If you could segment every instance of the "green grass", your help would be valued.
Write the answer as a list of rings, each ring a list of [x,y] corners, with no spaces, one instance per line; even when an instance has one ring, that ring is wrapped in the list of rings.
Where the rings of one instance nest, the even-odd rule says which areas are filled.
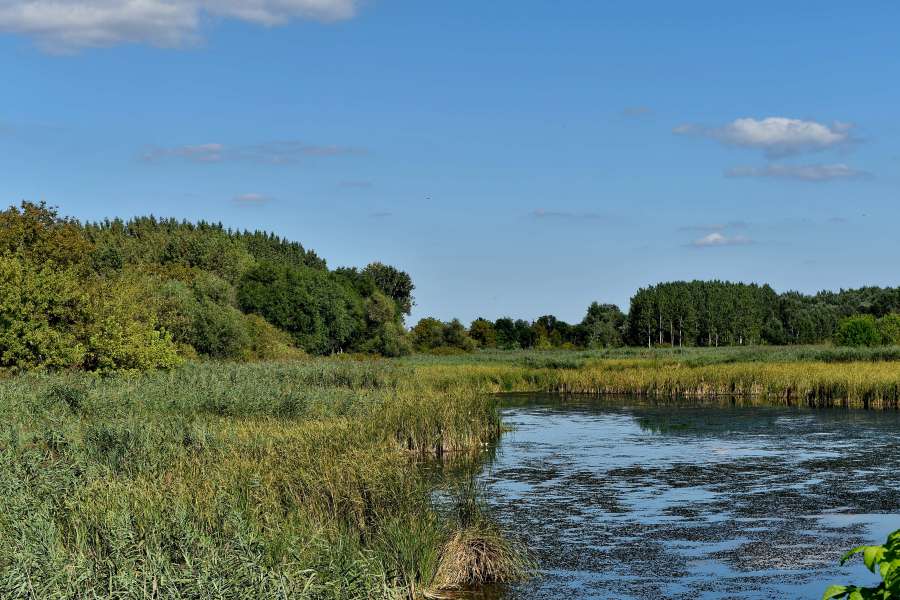
[[[242,365],[193,363],[170,373],[161,372],[132,378],[98,378],[87,375],[24,376],[0,382],[0,498],[0,598],[408,598],[436,585],[449,543],[464,531],[455,513],[434,501],[435,482],[419,464],[423,457],[477,450],[500,435],[498,402],[468,390],[449,389],[439,393],[418,383],[409,368],[389,363],[324,360],[302,363]],[[516,553],[501,555],[497,578],[521,573]]]
[[[576,369],[592,363],[609,360],[634,359],[672,361],[698,366],[702,365],[741,362],[881,362],[900,361],[900,346],[864,347],[859,348],[839,347],[828,345],[805,345],[801,346],[735,346],[715,348],[672,348],[668,347],[652,348],[622,348],[587,350],[565,350],[561,349],[539,350],[480,350],[473,353],[444,356],[418,354],[402,359],[403,363],[416,366],[444,365],[501,364],[540,368],[561,368]]]
[[[741,398],[770,403],[882,408],[900,407],[900,363],[890,360],[895,349],[847,350],[826,347],[758,348],[512,352],[491,351],[464,356],[416,356],[396,361],[344,358],[260,364],[191,363],[170,372],[104,378],[83,374],[28,374],[0,381],[0,598],[173,598],[206,600],[242,597],[320,599],[417,598],[450,588],[526,577],[533,569],[523,548],[502,535],[466,482],[478,467],[477,458],[502,432],[497,391],[544,391],[641,394],[650,397]]]

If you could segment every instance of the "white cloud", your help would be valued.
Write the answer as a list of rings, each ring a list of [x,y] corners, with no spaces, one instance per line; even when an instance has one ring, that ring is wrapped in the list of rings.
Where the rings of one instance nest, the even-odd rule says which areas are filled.
[[[792,165],[771,164],[761,168],[751,167],[738,167],[727,170],[724,175],[731,178],[744,177],[792,179],[801,181],[816,182],[865,178],[872,176],[868,172],[852,168],[845,164]]]
[[[713,232],[692,242],[690,245],[698,248],[742,245],[752,244],[752,240],[743,236],[728,236],[720,232]]]
[[[267,26],[282,25],[294,19],[312,19],[327,22],[351,18],[357,13],[357,0],[0,0],[0,31],[31,36],[46,50],[58,52],[72,51],[87,47],[101,47],[127,43],[143,43],[166,47],[179,46],[197,39],[205,17],[230,18]]]
[[[829,126],[818,122],[781,117],[769,117],[764,119],[740,118],[721,127],[709,128],[693,124],[687,124],[674,128],[673,133],[680,135],[695,135],[711,138],[727,144],[745,148],[760,149],[768,156],[776,157],[823,150],[836,147],[852,141],[851,132],[854,125],[838,121]]]
[[[215,163],[227,161],[244,161],[278,165],[295,164],[305,158],[324,157],[345,155],[364,154],[365,150],[352,147],[332,145],[316,145],[294,140],[287,140],[240,146],[229,146],[219,143],[210,143],[169,147],[150,147],[141,154],[141,159],[147,162],[157,162],[168,159],[179,159],[199,163]]]

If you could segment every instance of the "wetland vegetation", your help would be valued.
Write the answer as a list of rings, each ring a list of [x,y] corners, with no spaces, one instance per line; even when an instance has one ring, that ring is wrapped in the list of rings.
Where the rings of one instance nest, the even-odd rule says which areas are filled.
[[[81,224],[44,205],[25,203],[0,213],[0,495],[0,596],[7,598],[419,598],[477,586],[522,582],[536,573],[527,538],[480,482],[503,448],[501,392],[556,393],[558,398],[620,396],[672,407],[703,400],[733,407],[897,409],[900,405],[899,291],[888,287],[815,294],[777,293],[767,286],[709,282],[663,283],[637,291],[627,315],[613,305],[592,303],[581,323],[570,325],[548,314],[535,320],[478,319],[469,325],[426,318],[407,330],[415,286],[407,273],[376,261],[363,268],[332,268],[302,245],[263,232],[229,231],[220,225],[148,218]],[[681,425],[639,418],[641,430],[662,435]]]

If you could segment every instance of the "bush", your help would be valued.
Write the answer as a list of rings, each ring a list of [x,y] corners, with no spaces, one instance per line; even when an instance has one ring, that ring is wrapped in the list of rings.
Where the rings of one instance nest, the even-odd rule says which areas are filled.
[[[900,345],[900,314],[892,313],[885,316],[878,320],[877,324],[882,344],[889,345]]]
[[[414,347],[421,352],[434,352],[441,348],[452,348],[460,352],[472,352],[477,344],[469,335],[463,325],[456,319],[446,324],[437,319],[429,317],[421,319],[413,329],[411,333]]]
[[[867,346],[878,346],[881,342],[881,335],[874,317],[870,315],[856,315],[842,320],[839,324],[834,337],[835,344],[839,346],[850,346],[854,347]]]
[[[48,264],[39,267],[25,259],[13,256],[0,257],[0,329],[0,366],[20,370],[42,367],[57,369],[79,366],[85,358],[85,347],[76,334],[76,325],[84,317],[85,297],[76,274],[72,269],[60,269]]]
[[[174,342],[169,334],[158,330],[155,310],[144,299],[150,294],[137,283],[121,279],[100,281],[91,289],[88,322],[85,327],[85,352],[84,367],[90,370],[105,372],[123,370],[144,370],[175,367],[181,362]]]

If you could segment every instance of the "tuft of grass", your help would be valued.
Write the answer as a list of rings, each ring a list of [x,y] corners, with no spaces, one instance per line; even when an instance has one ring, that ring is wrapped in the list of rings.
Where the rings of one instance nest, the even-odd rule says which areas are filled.
[[[482,503],[482,494],[470,475],[455,485],[451,492],[453,499],[451,510],[453,527],[441,548],[436,572],[428,595],[439,596],[438,591],[474,589],[485,585],[521,581],[534,575],[536,566],[526,547],[520,543],[502,534]]]

